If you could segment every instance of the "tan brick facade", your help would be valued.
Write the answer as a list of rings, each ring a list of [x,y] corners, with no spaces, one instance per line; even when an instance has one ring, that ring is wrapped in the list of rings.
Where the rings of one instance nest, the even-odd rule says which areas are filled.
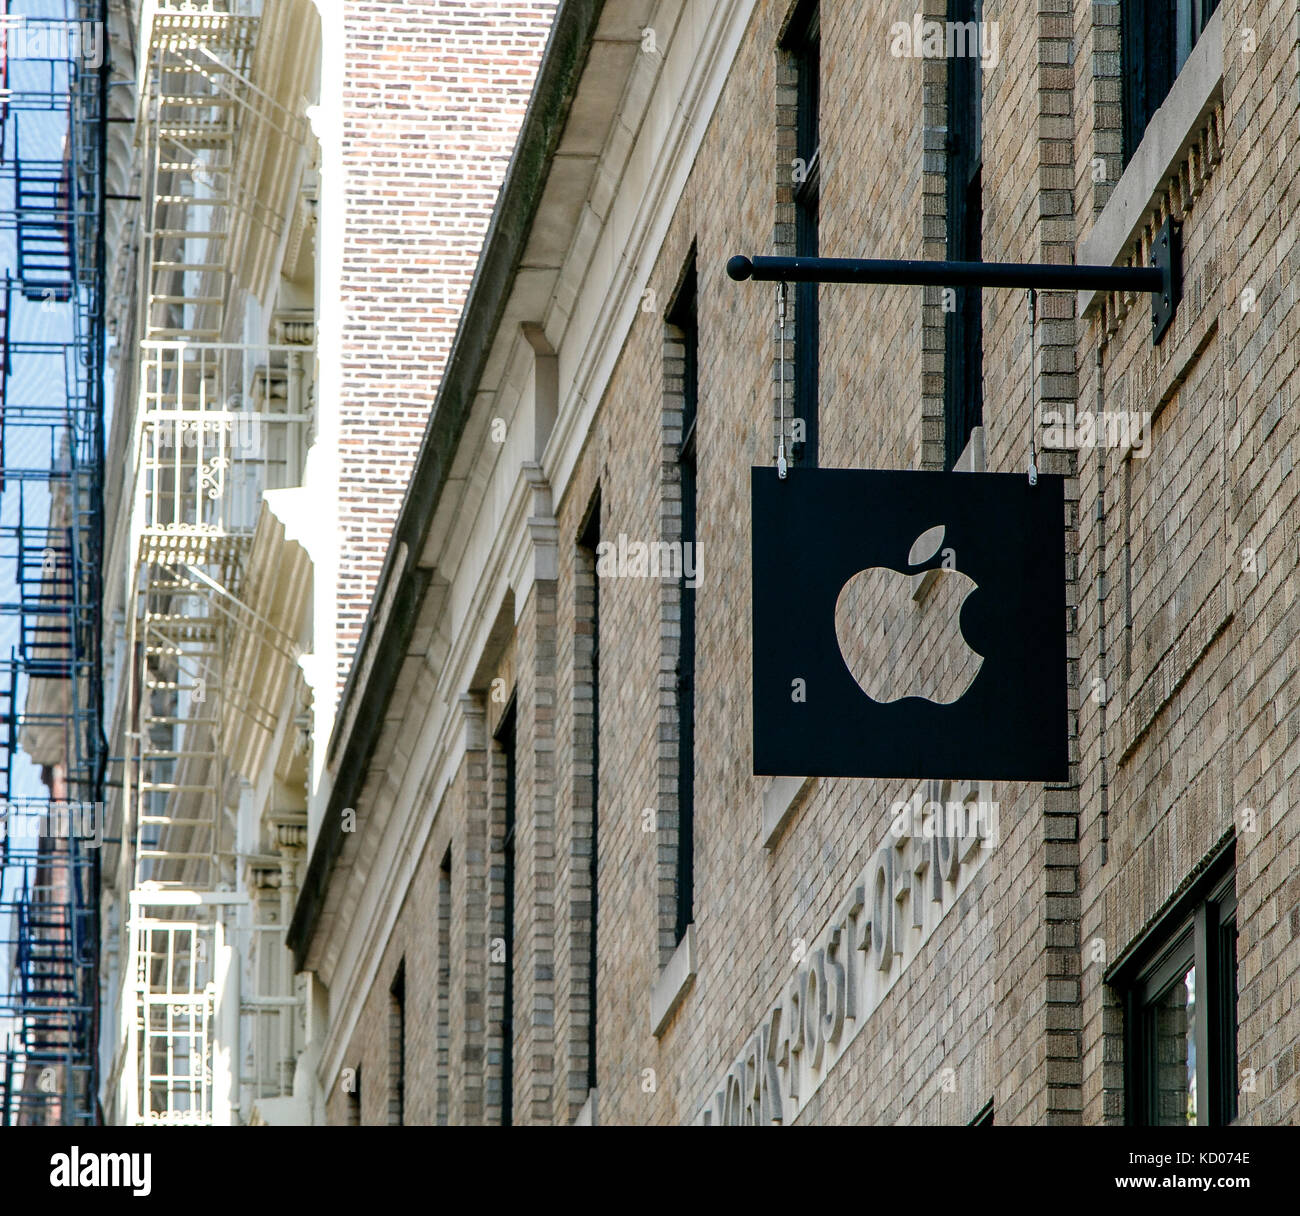
[[[436,1122],[440,1045],[446,1044],[449,1122],[500,1122],[504,975],[491,946],[504,932],[504,760],[492,738],[509,695],[517,706],[512,1122],[570,1123],[585,1109],[592,742],[598,746],[597,1105],[599,1123],[697,1122],[890,831],[891,804],[914,794],[914,783],[820,779],[803,786],[782,826],[767,839],[762,810],[772,781],[751,774],[750,466],[771,462],[774,306],[771,286],[731,283],[722,272],[729,255],[769,251],[786,218],[789,82],[777,46],[787,0],[659,6],[609,2],[597,31],[493,352],[463,393],[475,401],[453,453],[456,470],[406,568],[428,573],[357,798],[357,832],[345,835],[301,957],[332,995],[320,1073],[331,1123],[347,1121],[340,1069],[361,1067],[364,1122],[386,1120],[389,984],[405,958],[407,1122]],[[1257,48],[1240,54],[1245,5],[1227,0],[1204,36],[1222,38],[1222,84],[1187,121],[1187,136],[1107,260],[1145,264],[1152,233],[1169,213],[1182,223],[1185,291],[1171,331],[1153,347],[1147,297],[1038,296],[1034,389],[1042,412],[1125,410],[1153,414],[1146,456],[1110,447],[1046,450],[1047,425],[1037,425],[1038,467],[1065,476],[1071,779],[1059,785],[992,784],[1002,833],[813,1092],[800,1098],[799,1123],[970,1123],[992,1102],[997,1123],[1094,1124],[1124,1121],[1124,1018],[1112,968],[1236,831],[1239,1120],[1287,1124],[1300,1116],[1300,927],[1296,631],[1295,290],[1290,284],[1297,36],[1294,18],[1258,16]],[[1071,263],[1111,232],[1120,163],[1116,4],[1024,0],[985,8],[999,24],[999,63],[984,75],[984,257],[991,261]],[[942,257],[943,70],[890,52],[890,26],[914,7],[822,0],[821,245],[823,256]],[[833,467],[934,468],[942,465],[942,317],[936,293],[910,287],[822,288],[820,463]],[[680,344],[664,315],[693,249],[699,265],[698,588],[695,699],[695,973],[659,1035],[651,1033],[651,994],[674,963],[677,726],[673,693],[681,601],[671,582],[599,578],[599,728],[592,740],[591,569],[579,542],[597,493],[601,540],[679,537]],[[984,467],[1025,471],[1032,427],[1030,351],[1024,292],[984,290]],[[713,87],[717,103],[683,126],[690,148],[678,195],[636,157]],[[558,415],[549,423],[534,351],[514,331],[540,325],[559,357]],[[451,850],[449,958],[439,960],[439,866]],[[581,205],[567,205],[580,172],[565,155],[599,161]],[[448,1025],[437,1027],[439,967],[449,972]],[[657,202],[667,212],[661,233],[636,212]],[[592,113],[619,96],[620,117],[603,128]],[[675,144],[648,158],[670,176]],[[921,598],[915,626],[939,643]]]

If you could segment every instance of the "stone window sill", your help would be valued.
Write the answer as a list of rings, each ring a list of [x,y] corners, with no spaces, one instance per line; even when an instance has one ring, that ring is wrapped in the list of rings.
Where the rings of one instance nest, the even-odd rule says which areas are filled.
[[[663,969],[652,989],[650,997],[652,1034],[657,1038],[661,1037],[669,1021],[680,1005],[696,976],[696,958],[695,925],[687,925],[686,932],[670,961]]]
[[[762,844],[764,849],[774,849],[798,805],[802,802],[804,793],[811,787],[814,777],[773,777],[762,794]]]
[[[597,1088],[591,1088],[588,1092],[588,1096],[583,1106],[574,1119],[572,1126],[598,1126]]]

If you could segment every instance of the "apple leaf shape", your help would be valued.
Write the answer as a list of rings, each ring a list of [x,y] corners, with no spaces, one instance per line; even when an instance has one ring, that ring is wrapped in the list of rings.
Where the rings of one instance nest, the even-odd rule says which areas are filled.
[[[841,654],[850,674],[870,699],[883,704],[914,696],[943,706],[959,700],[974,681],[983,664],[983,657],[970,646],[960,630],[961,607],[978,585],[964,573],[941,569],[919,613],[911,593],[914,575],[883,567],[870,567],[855,574],[840,591],[835,608],[835,626]]]
[[[912,566],[919,565],[927,561],[937,553],[943,542],[946,529],[942,524],[931,528],[920,534],[913,543],[908,555],[908,564]]]

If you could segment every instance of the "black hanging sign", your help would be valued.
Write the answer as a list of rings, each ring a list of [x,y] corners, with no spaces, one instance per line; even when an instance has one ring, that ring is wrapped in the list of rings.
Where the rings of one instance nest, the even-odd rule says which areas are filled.
[[[954,473],[793,468],[783,481],[771,466],[752,470],[753,562],[754,772],[765,775],[1061,781],[1068,777],[1064,503],[1064,478],[1041,474],[1033,486],[1025,473]]]

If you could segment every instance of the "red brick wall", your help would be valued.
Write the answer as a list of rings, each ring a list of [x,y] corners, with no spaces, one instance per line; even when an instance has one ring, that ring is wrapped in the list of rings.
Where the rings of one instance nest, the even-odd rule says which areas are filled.
[[[344,321],[342,362],[339,608],[339,687],[346,679],[395,520],[527,102],[555,9],[555,0],[345,0],[344,152],[347,188],[343,281]]]

